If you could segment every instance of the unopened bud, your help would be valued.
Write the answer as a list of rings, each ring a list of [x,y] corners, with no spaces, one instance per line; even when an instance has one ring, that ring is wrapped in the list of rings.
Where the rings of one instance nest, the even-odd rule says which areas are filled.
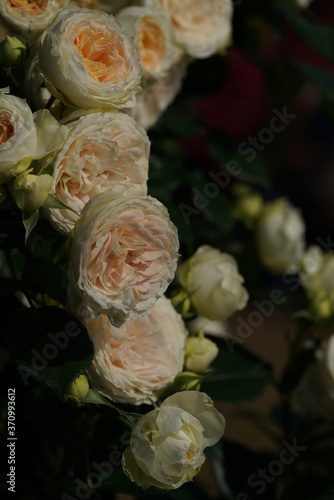
[[[75,379],[69,386],[66,394],[67,396],[71,396],[76,398],[79,400],[83,400],[87,396],[89,389],[89,383],[87,378],[85,375],[81,375]]]
[[[219,350],[216,344],[212,341],[204,336],[204,334],[200,331],[198,336],[189,337],[186,339],[185,350],[185,356],[184,365],[185,369],[194,372],[200,372],[206,369],[216,357],[218,354]]]
[[[333,313],[332,302],[330,298],[326,296],[319,296],[314,299],[313,300],[311,304],[311,312],[315,319],[319,321],[327,319],[331,317]]]
[[[176,311],[184,317],[186,317],[190,309],[191,305],[191,304],[188,293],[184,290],[180,289],[178,292],[171,297],[171,301]]]
[[[7,35],[5,39],[0,43],[0,65],[6,67],[10,67],[19,65],[24,63],[27,59],[29,55],[29,49],[20,39],[15,36],[11,35]]]
[[[31,173],[33,169],[28,169],[17,177],[13,183],[12,190],[12,195],[18,207],[24,211],[34,211],[43,205],[51,189],[53,181],[52,177],[46,174],[38,176]]]

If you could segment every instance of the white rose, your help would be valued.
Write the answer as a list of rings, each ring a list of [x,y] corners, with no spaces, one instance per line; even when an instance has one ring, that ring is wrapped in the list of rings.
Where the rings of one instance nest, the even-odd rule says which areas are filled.
[[[170,21],[174,32],[175,42],[189,55],[196,58],[204,58],[209,57],[219,50],[218,49],[230,43],[232,31],[232,25],[233,5],[232,0],[144,0],[144,4],[148,6],[162,9],[165,14]]]
[[[295,273],[299,261],[305,249],[305,227],[304,222],[299,210],[293,206],[285,198],[280,198],[272,202],[265,204],[261,215],[256,227],[256,242],[261,263],[270,271],[275,274],[287,272]]]
[[[24,100],[14,96],[0,92],[0,125],[1,129],[0,142],[0,183],[11,181],[18,175],[24,172],[29,166],[32,160],[41,158],[61,145],[64,141],[66,137],[67,131],[66,127],[60,126],[56,120],[52,117],[48,110],[42,110],[33,114],[29,106]]]
[[[191,303],[198,314],[213,320],[223,320],[229,317],[237,311],[242,309],[246,306],[248,299],[248,294],[246,290],[242,285],[244,281],[238,270],[237,264],[234,258],[230,254],[223,253],[216,249],[206,245],[198,248],[194,255],[186,261],[182,263],[177,272],[177,278],[184,289],[188,292]]]
[[[167,18],[162,12],[149,8],[132,6],[122,10],[118,13],[117,18],[128,32],[134,39],[139,53],[143,69],[146,76],[158,79],[166,75],[167,70],[172,66],[173,58],[173,35],[171,26]]]
[[[182,370],[184,354],[184,348],[187,332],[180,316],[166,297],[162,296],[147,312],[146,314],[135,320],[125,322],[121,328],[114,328],[107,317],[102,314],[88,323],[88,330],[95,347],[95,352],[92,364],[88,371],[89,377],[95,389],[112,400],[121,403],[138,405],[143,403],[150,404],[158,398],[167,387]]]
[[[154,126],[165,110],[173,101],[182,88],[182,82],[185,76],[188,63],[186,59],[181,59],[170,68],[166,75],[146,88],[144,91],[137,95],[136,100],[136,105],[129,112],[134,119],[140,123],[146,130]]]
[[[316,361],[308,367],[296,389],[296,394],[299,401],[302,404],[314,415],[320,415],[328,419],[332,420],[334,416],[334,335],[332,335],[327,342],[324,343],[316,353]]]
[[[56,198],[75,212],[65,209],[45,209],[46,215],[55,229],[64,234],[69,234],[76,222],[86,203],[96,195],[117,185],[123,185],[135,187],[141,190],[146,194],[147,188],[150,142],[144,129],[131,118],[123,113],[106,112],[89,114],[68,125],[69,133],[65,143],[55,159],[52,192]]]
[[[51,0],[33,1],[17,0],[13,1],[9,0],[1,0],[0,5],[0,16],[11,29],[26,36],[33,37],[39,35],[51,22],[57,15],[59,11],[67,6],[69,0]]]
[[[307,249],[300,262],[300,269],[299,276],[302,284],[311,302],[311,311],[317,319],[326,319],[334,314],[334,253],[324,253],[319,247],[314,245]]]
[[[158,200],[145,195],[139,190],[122,186],[118,186],[95,196],[85,207],[74,231],[71,248],[69,272],[69,300],[74,310],[82,316],[86,307],[93,315],[106,314],[114,326],[120,327],[126,320],[132,320],[146,312],[166,290],[174,276],[177,263],[179,242],[178,241],[177,230],[170,220],[167,210]]]
[[[167,398],[160,407],[148,413],[141,418],[132,430],[130,445],[123,454],[123,469],[126,475],[144,489],[153,486],[167,490],[176,489],[186,482],[190,481],[199,471],[205,459],[204,449],[215,444],[223,435],[225,428],[225,421],[223,416],[214,408],[212,400],[205,394],[197,391],[186,391],[177,393]]]
[[[39,52],[40,64],[46,84],[51,92],[57,97],[64,99],[78,107],[84,109],[132,107],[135,103],[135,94],[139,91],[142,72],[139,55],[134,43],[129,35],[115,18],[102,12],[84,9],[61,10],[57,17],[43,33]]]

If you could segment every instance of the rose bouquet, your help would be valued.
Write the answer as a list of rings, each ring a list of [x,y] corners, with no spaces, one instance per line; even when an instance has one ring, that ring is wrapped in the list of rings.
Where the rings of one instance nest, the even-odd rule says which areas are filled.
[[[0,14],[4,32],[0,46],[1,75],[0,104],[0,258],[1,310],[4,323],[1,338],[7,416],[6,433],[10,451],[3,488],[24,498],[119,498],[124,493],[136,498],[211,498],[205,491],[205,467],[211,467],[218,498],[251,498],[233,483],[228,460],[223,459],[222,437],[231,405],[243,405],[262,396],[271,385],[281,396],[283,444],[296,437],[291,427],[295,401],[312,414],[319,398],[319,415],[326,420],[333,407],[332,337],[318,335],[319,324],[326,329],[334,319],[332,253],[307,243],[303,213],[285,196],[278,195],[270,183],[269,170],[257,156],[297,116],[291,111],[274,109],[267,128],[261,128],[256,136],[235,144],[234,132],[224,132],[224,108],[217,106],[214,118],[206,111],[213,108],[210,99],[221,100],[221,86],[238,77],[238,71],[219,72],[242,58],[234,54],[232,21],[235,9],[232,0],[59,1],[45,0],[31,2],[0,0]],[[279,377],[264,355],[247,347],[257,330],[286,306],[286,315],[294,321],[286,363]],[[298,1],[284,10],[273,0],[271,7],[274,18],[305,17]],[[243,5],[236,14],[237,27],[252,20],[247,7]],[[289,478],[277,484],[277,491],[293,492]],[[36,436],[36,457],[29,462],[27,453],[34,450],[32,437]],[[306,474],[309,466],[306,458],[300,474]],[[201,80],[209,89],[209,97],[204,95]],[[281,291],[277,279],[289,288]],[[237,28],[235,45],[241,42]]]

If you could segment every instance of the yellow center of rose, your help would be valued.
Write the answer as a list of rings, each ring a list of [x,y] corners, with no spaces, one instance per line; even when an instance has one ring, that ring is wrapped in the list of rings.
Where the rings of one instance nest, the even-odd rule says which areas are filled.
[[[162,63],[166,49],[166,41],[162,31],[158,25],[147,16],[142,19],[140,25],[137,36],[137,47],[140,55],[141,61],[145,69],[149,71],[155,70]]]
[[[4,111],[0,111],[0,147],[7,141],[11,138],[10,137],[14,134],[14,127],[10,120],[10,117],[8,113]]]
[[[116,33],[108,31],[104,28],[100,30],[97,28],[91,28],[85,24],[85,26],[77,26],[76,33],[74,39],[74,45],[79,54],[82,59],[85,68],[90,77],[97,82],[110,82],[117,83],[123,80],[123,77],[127,70],[127,62],[125,58],[125,53],[122,41]]]
[[[48,0],[10,0],[9,3],[13,9],[17,9],[22,15],[27,15],[25,14],[36,16],[41,15],[46,9],[48,4]]]

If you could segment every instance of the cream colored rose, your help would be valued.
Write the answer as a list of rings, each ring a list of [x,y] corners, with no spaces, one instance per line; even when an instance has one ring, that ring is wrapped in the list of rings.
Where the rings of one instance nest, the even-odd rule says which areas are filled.
[[[114,326],[120,327],[126,320],[132,320],[145,313],[165,291],[172,280],[176,269],[179,242],[176,228],[171,222],[166,208],[158,200],[144,195],[140,190],[118,186],[94,197],[85,207],[74,231],[70,257],[69,276],[70,283],[69,297],[72,307],[81,317],[86,307],[93,315],[106,314]]]
[[[115,18],[102,12],[84,9],[61,10],[57,17],[44,32],[41,41],[39,54],[40,64],[46,84],[51,92],[57,97],[68,101],[79,108],[86,109],[132,107],[135,102],[134,96],[139,91],[142,72],[139,55],[134,43],[129,35]]]
[[[182,86],[182,82],[185,76],[187,67],[187,59],[181,59],[170,68],[166,75],[156,82],[147,87],[144,91],[137,95],[135,107],[129,111],[136,121],[139,121],[146,130],[154,126],[168,106],[170,105],[181,90]]]
[[[139,53],[144,73],[147,77],[152,77],[155,79],[159,79],[164,76],[172,65],[173,59],[173,35],[171,26],[164,13],[150,8],[132,6],[124,9],[118,13],[117,18],[128,32],[134,39]]]
[[[300,267],[299,276],[302,284],[311,302],[311,311],[317,320],[326,319],[334,315],[334,253],[324,253],[320,247],[313,245],[307,249],[300,262]]]
[[[144,489],[153,486],[166,490],[176,489],[193,478],[199,471],[205,459],[204,449],[215,444],[223,435],[225,428],[225,419],[214,407],[212,400],[204,393],[196,391],[177,392],[169,397],[157,408],[143,416],[137,423],[132,431],[130,445],[123,454],[123,469],[126,475]]]
[[[141,190],[146,194],[148,174],[150,142],[144,129],[131,118],[123,113],[106,112],[89,114],[68,125],[69,129],[68,138],[55,160],[52,192],[56,198],[74,211],[63,209],[45,209],[46,215],[55,229],[64,234],[68,234],[73,229],[78,217],[87,202],[96,195],[117,185],[123,185],[135,187]]]
[[[285,198],[280,198],[265,205],[256,227],[256,242],[261,263],[270,271],[275,274],[287,272],[295,273],[299,261],[305,249],[305,227],[304,222],[299,210],[293,206]]]
[[[223,320],[229,317],[237,311],[242,309],[246,306],[248,299],[248,294],[246,290],[242,285],[244,280],[238,271],[237,263],[232,256],[209,246],[205,245],[197,249],[193,256],[181,264],[177,272],[177,277],[181,285],[188,293],[193,307],[198,314],[207,318],[214,320]]]
[[[187,332],[181,317],[177,314],[167,297],[162,296],[143,316],[132,321],[128,321],[120,328],[113,327],[105,314],[99,316],[88,323],[88,331],[95,348],[95,352],[92,364],[88,371],[89,377],[95,389],[112,400],[121,403],[138,405],[144,403],[149,404],[156,400],[182,370],[184,354],[184,348]]]
[[[185,348],[185,354],[184,365],[185,369],[194,372],[200,372],[206,369],[218,355],[219,350],[216,344],[212,341],[204,336],[201,330],[198,335],[187,338]]]
[[[33,211],[41,207],[46,200],[52,186],[52,176],[45,174],[39,175],[32,175],[33,169],[28,169],[17,177],[14,181],[11,192],[15,202],[22,211]]]
[[[232,21],[233,7],[232,0],[144,0],[144,5],[162,9],[168,19],[169,19],[174,31],[175,42],[189,55],[196,58],[205,58],[210,56],[217,52],[219,48],[230,43],[232,31]]]
[[[40,0],[36,1],[18,0],[1,0],[0,5],[0,16],[11,29],[28,37],[34,37],[40,34],[51,22],[57,15],[59,11],[67,6],[69,0]]]
[[[332,335],[327,342],[323,343],[316,353],[316,361],[308,367],[296,389],[296,394],[300,403],[304,405],[307,410],[314,415],[320,415],[329,420],[332,420],[334,416],[334,335]]]
[[[14,96],[0,92],[0,184],[11,181],[18,175],[24,172],[29,166],[32,160],[41,158],[61,145],[64,141],[66,137],[67,131],[66,127],[60,126],[56,120],[52,117],[48,110],[42,110],[33,114],[30,108],[24,100]]]

